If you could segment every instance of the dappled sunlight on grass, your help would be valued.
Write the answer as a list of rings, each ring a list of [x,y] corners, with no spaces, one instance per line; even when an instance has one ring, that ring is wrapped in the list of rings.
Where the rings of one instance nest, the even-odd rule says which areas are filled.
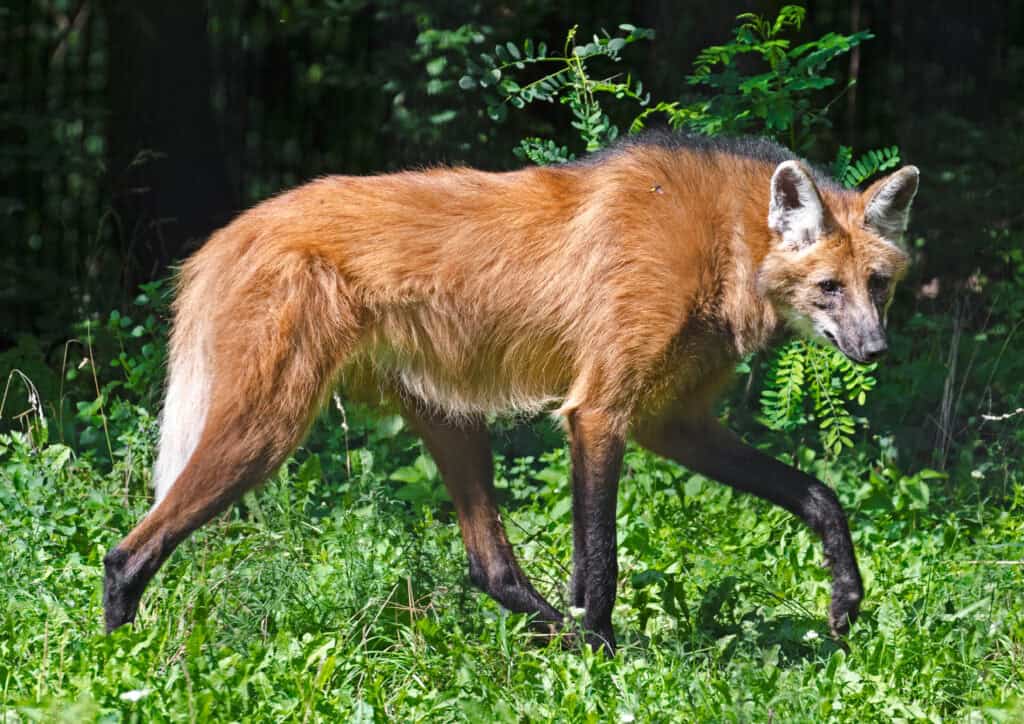
[[[1024,532],[1018,508],[993,506],[958,512],[935,485],[927,503],[901,505],[896,484],[887,497],[843,483],[867,584],[864,612],[846,644],[830,640],[825,619],[829,588],[816,541],[791,517],[636,450],[628,453],[620,500],[620,579],[615,621],[622,649],[614,660],[536,642],[521,616],[509,615],[469,584],[458,532],[448,508],[411,505],[383,481],[392,471],[381,462],[346,480],[335,469],[311,478],[308,465],[291,464],[263,490],[185,543],[148,588],[137,623],[108,637],[101,634],[101,556],[147,507],[142,496],[130,496],[130,511],[121,510],[125,481],[56,446],[34,452],[16,435],[0,443],[5,608],[0,613],[0,674],[8,709],[27,717],[120,715],[151,718],[496,719],[726,719],[798,721],[951,718],[1020,714],[1024,606],[1020,597]],[[512,541],[544,594],[564,606],[565,569],[572,556],[564,451],[498,467]]]

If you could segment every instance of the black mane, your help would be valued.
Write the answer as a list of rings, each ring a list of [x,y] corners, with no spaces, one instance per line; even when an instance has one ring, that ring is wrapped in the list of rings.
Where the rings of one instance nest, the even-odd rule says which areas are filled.
[[[774,166],[789,160],[798,160],[811,170],[815,183],[839,190],[844,190],[827,170],[801,157],[786,147],[767,137],[749,136],[709,136],[660,128],[645,130],[638,134],[621,137],[609,147],[580,159],[576,163],[584,164],[597,163],[636,147],[655,146],[671,150],[679,150],[710,154],[721,154],[750,159]]]

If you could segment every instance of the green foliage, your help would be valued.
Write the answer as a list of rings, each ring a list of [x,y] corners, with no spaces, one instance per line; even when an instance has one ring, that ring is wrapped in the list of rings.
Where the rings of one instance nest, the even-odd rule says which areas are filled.
[[[599,78],[593,76],[591,65],[597,58],[620,63],[622,49],[637,41],[654,37],[652,31],[623,23],[619,28],[624,35],[594,35],[590,42],[577,46],[577,27],[573,27],[567,34],[561,55],[549,55],[546,43],[536,44],[529,38],[520,46],[512,42],[495,46],[493,54],[481,54],[478,62],[468,63],[469,72],[458,83],[465,90],[481,88],[491,119],[501,122],[506,118],[508,106],[519,109],[538,101],[552,103],[556,101],[569,107],[573,117],[571,123],[587,151],[594,151],[606,146],[618,137],[619,129],[602,107],[601,96],[609,96],[616,100],[628,99],[643,106],[650,100],[644,93],[642,83],[627,76],[623,81],[616,75]],[[561,162],[570,155],[562,152],[552,140],[528,139],[519,146],[521,156],[548,162]],[[544,74],[540,77],[522,84],[515,79],[515,71],[539,66]]]
[[[148,411],[157,408],[163,391],[166,368],[166,342],[169,329],[167,322],[168,291],[166,282],[158,281],[143,285],[132,303],[132,315],[114,310],[100,324],[87,320],[79,324],[74,345],[69,347],[63,373],[68,392],[76,395],[74,418],[77,425],[61,431],[66,435],[76,435],[81,452],[112,463],[123,458],[129,445],[138,439],[156,441],[156,421]]]
[[[833,175],[838,179],[848,188],[857,187],[879,173],[896,168],[901,160],[899,148],[895,146],[869,150],[854,162],[852,158],[852,148],[845,146],[840,146],[833,170]]]
[[[123,378],[109,382],[104,388],[107,393],[121,387],[139,399],[152,400],[159,391],[164,377],[166,360],[166,341],[169,331],[166,316],[169,301],[167,283],[161,280],[142,285],[140,293],[134,299],[132,307],[138,316],[133,317],[115,310],[111,311],[95,339],[92,325],[89,321],[80,325],[79,334],[89,340],[89,346],[101,345],[100,351],[115,350],[109,366],[120,371]],[[70,369],[65,376],[70,381],[77,377],[76,369]]]
[[[806,344],[801,340],[791,342],[783,346],[769,363],[761,396],[761,405],[766,424],[775,429],[789,431],[806,424],[805,408],[807,400],[807,359]]]
[[[0,431],[21,429],[37,441],[55,440],[72,445],[80,454],[111,464],[123,462],[127,444],[137,439],[155,441],[155,418],[149,411],[157,409],[164,385],[167,333],[167,283],[159,281],[142,285],[130,308],[130,314],[114,310],[101,319],[89,318],[75,325],[74,334],[58,349],[55,362],[48,363],[37,342],[27,337],[15,348],[0,355],[0,368],[8,371],[0,413]],[[134,465],[143,464],[146,460],[135,460]]]
[[[761,407],[765,423],[776,430],[792,431],[812,422],[818,423],[823,449],[836,456],[845,448],[853,448],[853,438],[858,422],[850,409],[852,404],[864,405],[868,392],[874,388],[876,381],[873,375],[876,365],[860,365],[852,362],[834,347],[820,345],[802,340],[796,340],[782,346],[769,363],[761,395]],[[860,422],[866,426],[867,420],[861,417]]]
[[[394,82],[387,83],[385,89],[394,93],[389,125],[401,134],[405,142],[419,147],[435,149],[452,146],[465,153],[473,143],[482,141],[463,129],[458,133],[453,133],[453,128],[459,125],[466,125],[469,119],[459,88],[459,80],[469,59],[493,32],[489,26],[466,23],[452,29],[432,27],[427,22],[430,16],[420,19],[421,29],[416,37],[415,48],[410,60],[423,70],[419,78],[404,86]]]
[[[546,44],[525,40],[521,47],[511,41],[481,55],[479,62],[468,60],[469,71],[458,83],[465,90],[482,89],[490,117],[497,122],[506,119],[508,105],[520,110],[534,101],[559,102],[569,106],[573,115],[571,124],[588,152],[605,147],[619,136],[619,128],[600,101],[601,94],[645,108],[634,118],[629,128],[631,133],[641,131],[651,114],[665,114],[670,126],[708,135],[754,133],[770,134],[798,150],[807,145],[816,133],[828,125],[827,114],[832,102],[818,106],[816,93],[836,83],[826,72],[828,65],[872,35],[867,30],[848,35],[831,33],[793,48],[785,34],[800,29],[806,12],[802,7],[786,5],[773,20],[750,13],[740,14],[732,42],[707,48],[698,55],[687,84],[711,91],[710,96],[697,102],[663,101],[650,105],[650,95],[644,93],[643,84],[630,75],[596,78],[588,63],[602,57],[618,64],[623,48],[636,41],[653,38],[653,32],[624,23],[618,28],[627,34],[596,36],[586,45],[575,45],[577,28],[568,31],[562,55],[549,55]],[[530,137],[521,142],[516,155],[540,163],[563,162],[568,156],[554,142]],[[855,169],[844,163],[842,175],[863,173],[864,177],[890,166],[889,148],[868,154]],[[535,66],[544,67],[544,74],[528,82],[516,78],[516,72]],[[744,72],[751,56],[764,66],[763,72],[752,74]],[[548,73],[546,66],[552,64],[556,67]]]
[[[873,35],[864,30],[850,35],[828,33],[819,38],[793,47],[790,39],[784,36],[801,28],[805,15],[804,7],[788,5],[782,7],[774,20],[751,13],[740,14],[731,42],[706,48],[695,59],[693,72],[687,79],[688,85],[710,91],[710,97],[692,103],[662,102],[641,114],[634,122],[631,131],[639,130],[652,113],[663,113],[674,128],[683,128],[708,135],[758,133],[774,136],[798,151],[805,147],[821,129],[828,126],[827,113],[833,101],[819,106],[816,100],[817,93],[835,84],[835,79],[824,72],[832,62]],[[751,61],[757,66],[757,72],[750,73]]]
[[[427,454],[420,454],[411,465],[400,467],[391,473],[390,480],[401,484],[394,490],[394,498],[404,500],[416,505],[435,505],[445,501],[450,502],[450,498],[441,483],[436,465],[432,459]]]
[[[928,471],[911,476],[876,461],[850,458],[842,464],[805,461],[819,476],[861,481],[839,491],[849,509],[867,585],[867,606],[845,649],[827,637],[828,576],[817,567],[819,543],[795,518],[760,501],[738,501],[732,492],[635,448],[627,452],[619,503],[619,595],[613,618],[622,646],[616,659],[532,643],[524,616],[509,614],[469,584],[457,526],[447,506],[404,502],[388,495],[390,460],[340,476],[324,474],[313,457],[291,463],[261,491],[184,542],[147,589],[137,624],[104,636],[100,587],[103,553],[149,508],[140,468],[110,471],[58,443],[34,448],[22,434],[0,435],[0,595],[0,677],[5,715],[23,720],[456,720],[817,721],[962,720],[1021,716],[1020,654],[1024,625],[1017,569],[996,562],[1024,554],[1024,487],[1008,511],[982,510],[945,496],[939,477]],[[533,459],[497,463],[497,483],[512,544],[544,595],[563,607],[573,537],[564,449]],[[136,456],[146,455],[146,442],[131,444]]]
[[[531,162],[537,165],[551,165],[565,163],[575,159],[575,155],[571,153],[567,146],[560,146],[553,140],[534,137],[529,137],[521,140],[519,145],[514,151],[517,157]]]

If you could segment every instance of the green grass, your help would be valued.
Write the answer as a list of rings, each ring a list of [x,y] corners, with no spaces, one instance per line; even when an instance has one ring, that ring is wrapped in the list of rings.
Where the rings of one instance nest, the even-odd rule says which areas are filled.
[[[849,510],[867,590],[864,610],[844,649],[827,637],[825,620],[829,586],[816,541],[792,516],[636,450],[628,453],[619,502],[620,582],[614,620],[622,648],[616,658],[539,646],[527,635],[524,617],[507,614],[468,583],[461,544],[449,505],[409,502],[409,491],[437,490],[436,472],[423,459],[391,477],[397,467],[360,451],[350,478],[335,455],[303,453],[261,491],[184,543],[148,588],[137,622],[108,637],[102,634],[101,557],[147,509],[143,473],[151,455],[148,432],[129,439],[112,470],[56,444],[34,451],[22,435],[0,436],[0,669],[0,722],[43,720],[664,721],[814,721],[1021,720],[1024,716],[1024,565],[1024,493],[1006,502],[955,503],[940,477],[905,476],[852,455],[841,464],[807,463],[838,490]],[[526,569],[544,593],[563,606],[571,552],[566,455],[558,452],[498,467],[508,529]]]

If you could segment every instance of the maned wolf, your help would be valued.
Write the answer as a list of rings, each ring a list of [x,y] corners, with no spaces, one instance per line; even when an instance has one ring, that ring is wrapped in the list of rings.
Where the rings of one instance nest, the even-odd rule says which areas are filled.
[[[909,259],[899,246],[918,185],[918,169],[908,165],[860,193],[843,189],[780,146],[761,140],[723,141],[651,134],[578,163],[497,174],[452,167],[363,178],[337,176],[320,179],[259,204],[219,231],[184,264],[180,274],[159,454],[155,468],[156,506],[106,557],[104,605],[108,631],[133,620],[145,585],[182,540],[268,476],[298,446],[328,392],[340,381],[349,394],[397,405],[434,457],[456,508],[473,581],[510,611],[533,614],[535,626],[555,631],[564,617],[533,588],[515,560],[496,507],[486,418],[497,413],[551,410],[564,421],[571,446],[574,543],[570,604],[583,608],[587,642],[614,652],[611,618],[617,578],[615,519],[619,471],[627,437],[704,475],[771,501],[798,516],[821,538],[834,583],[828,623],[836,636],[844,633],[858,612],[863,590],[846,518],[834,492],[817,480],[749,447],[718,425],[711,408],[741,356],[766,346],[784,328],[827,340],[858,363],[877,359],[885,350],[885,312]]]

